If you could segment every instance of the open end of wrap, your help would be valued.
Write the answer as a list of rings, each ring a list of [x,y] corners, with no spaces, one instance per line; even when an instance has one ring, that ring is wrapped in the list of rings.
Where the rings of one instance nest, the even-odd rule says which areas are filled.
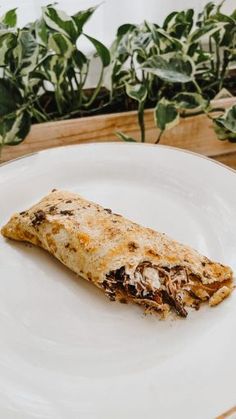
[[[209,284],[203,284],[200,277],[189,271],[188,268],[178,265],[171,268],[163,266],[157,266],[148,261],[144,261],[137,266],[132,276],[126,273],[125,266],[108,273],[102,285],[111,300],[120,300],[123,302],[133,301],[140,304],[145,305],[148,310],[155,311],[167,312],[171,309],[175,311],[180,317],[186,317],[188,313],[185,307],[191,307],[199,310],[201,302],[208,301],[211,306],[219,303],[231,293],[232,285],[230,280],[216,281]]]

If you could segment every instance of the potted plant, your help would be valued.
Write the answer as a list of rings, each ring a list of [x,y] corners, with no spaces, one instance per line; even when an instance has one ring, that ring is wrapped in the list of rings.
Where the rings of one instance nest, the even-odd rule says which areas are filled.
[[[171,13],[165,20],[162,26],[146,22],[141,25],[125,24],[120,27],[110,51],[100,42],[84,32],[84,27],[95,7],[69,17],[52,6],[43,7],[43,14],[40,19],[22,29],[16,29],[16,11],[11,9],[1,20],[0,47],[3,76],[0,80],[0,113],[1,120],[0,140],[3,145],[21,142],[29,131],[26,140],[16,147],[3,147],[2,160],[40,149],[54,146],[94,140],[99,141],[117,139],[117,135],[127,141],[144,141],[159,142],[189,149],[224,160],[226,154],[236,165],[236,147],[234,143],[217,141],[215,131],[221,139],[236,140],[236,111],[234,94],[236,89],[234,78],[230,74],[230,67],[236,60],[236,10],[229,17],[221,12],[221,7],[209,2],[196,20],[192,9]],[[85,36],[94,46],[101,62],[100,78],[95,89],[84,89],[91,60],[76,47],[79,36]],[[215,99],[223,93],[227,95],[226,99]],[[106,71],[105,88],[103,82],[104,69]]]
[[[87,21],[95,11],[95,7],[82,11],[70,16],[50,5],[42,8],[42,17],[22,28],[16,28],[17,20],[16,9],[9,10],[0,20],[0,66],[2,70],[0,81],[0,147],[11,145],[16,145],[23,141],[29,132],[32,124],[38,124],[49,121],[57,121],[70,118],[74,115],[81,116],[88,114],[93,114],[97,107],[101,107],[100,95],[103,78],[104,68],[110,64],[110,54],[108,49],[98,40],[90,36],[83,30]],[[90,70],[90,58],[83,53],[77,46],[81,37],[86,37],[95,49],[101,63],[99,79],[94,90],[85,90],[84,87]]]

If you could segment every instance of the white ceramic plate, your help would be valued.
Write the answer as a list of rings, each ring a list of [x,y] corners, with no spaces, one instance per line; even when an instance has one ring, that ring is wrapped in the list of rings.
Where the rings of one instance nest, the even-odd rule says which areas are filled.
[[[236,293],[216,308],[203,307],[200,311],[191,313],[187,319],[161,321],[155,316],[145,316],[139,307],[110,302],[94,286],[79,279],[43,250],[0,238],[0,418],[7,419],[85,419],[157,418],[204,419],[212,418],[236,405],[235,379],[236,375]],[[61,188],[77,192],[142,224],[167,233],[173,237],[192,246],[209,257],[230,265],[236,270],[236,175],[234,171],[199,156],[168,147],[133,144],[107,144],[103,143],[54,149],[23,158],[0,167],[0,223],[4,224],[13,212],[25,209],[53,188]]]

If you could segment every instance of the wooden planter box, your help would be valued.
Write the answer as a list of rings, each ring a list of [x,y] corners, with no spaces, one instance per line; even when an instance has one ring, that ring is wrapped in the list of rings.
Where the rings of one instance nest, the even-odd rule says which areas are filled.
[[[16,158],[26,154],[53,147],[63,146],[72,144],[94,142],[115,141],[119,141],[115,134],[116,131],[121,131],[132,137],[139,138],[139,130],[137,120],[137,112],[130,112],[88,117],[33,125],[29,134],[25,140],[20,144],[16,146],[5,146],[2,151],[1,162]],[[161,144],[163,144],[189,150],[206,155],[230,166],[236,169],[236,144],[225,141],[218,140],[213,130],[211,121],[204,115],[199,115],[182,119],[178,125],[164,134],[161,139]],[[153,116],[153,110],[150,109],[145,112],[146,134],[146,142],[154,143],[158,135],[158,131],[155,126]],[[214,106],[226,108],[236,103],[236,97],[226,99],[221,99],[214,102]]]

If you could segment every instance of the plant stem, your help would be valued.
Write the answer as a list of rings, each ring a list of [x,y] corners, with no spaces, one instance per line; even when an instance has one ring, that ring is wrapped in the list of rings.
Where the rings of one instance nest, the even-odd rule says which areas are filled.
[[[216,42],[216,77],[218,81],[220,74],[220,53],[219,46]]]
[[[228,51],[224,51],[223,62],[222,69],[220,74],[220,78],[219,91],[222,89],[223,85],[226,72],[229,62],[229,55]]]
[[[77,92],[78,100],[78,107],[81,107],[82,102],[81,81],[81,71],[80,74],[80,84],[77,79],[77,75],[75,71],[74,72],[74,79],[77,89],[76,94]]]
[[[88,108],[93,102],[96,98],[98,93],[99,93],[101,86],[103,78],[103,71],[104,73],[103,67],[102,69],[98,83],[95,90],[94,91],[90,99],[85,105],[86,108]]]
[[[71,95],[73,98],[74,100],[75,94],[73,85],[72,80],[69,76],[68,79],[71,91]]]
[[[201,95],[202,95],[202,93],[201,89],[198,84],[196,80],[194,79],[193,78],[193,83],[196,88],[197,92]]]
[[[42,122],[47,122],[48,120],[49,119],[45,117],[45,115],[35,108],[32,108],[31,111],[34,116],[39,123]]]
[[[41,105],[39,101],[39,98],[38,98],[34,101],[36,102],[38,107],[39,107],[40,111],[38,111],[42,116],[45,121],[49,120],[48,119],[48,115],[45,111]]]
[[[145,101],[141,101],[140,103],[139,101],[138,114],[138,120],[141,133],[141,142],[145,142],[145,130],[144,113],[144,109]]]
[[[207,84],[207,85],[202,87],[202,91],[208,90],[213,87],[219,83],[218,80],[215,80],[215,81],[209,84]]]
[[[210,35],[209,40],[209,51],[212,57],[213,51],[212,42],[212,38]],[[214,59],[211,58],[211,69],[213,73],[214,71]]]
[[[71,111],[71,112],[60,117],[55,118],[58,120],[62,120],[67,119],[69,118],[78,115],[76,116],[82,117],[84,115],[91,114],[91,110],[84,110],[76,109],[78,110]],[[108,102],[103,105],[92,109],[92,112],[95,112],[102,109],[107,107],[111,102],[110,99]],[[51,115],[53,114],[49,114],[49,116]]]
[[[164,132],[163,130],[161,131],[160,132],[156,141],[155,144],[158,144],[159,143]]]
[[[81,89],[82,89],[86,82],[88,75],[89,69],[89,65],[87,61],[86,64],[86,71],[84,73],[84,79],[82,79],[82,73],[80,70],[80,74],[81,84],[80,82]]]
[[[134,65],[134,59],[133,55],[131,55],[130,60],[130,67],[133,72],[135,70]]]
[[[55,98],[59,114],[62,114],[62,108],[60,102],[60,98],[59,87],[57,84],[55,92]]]

